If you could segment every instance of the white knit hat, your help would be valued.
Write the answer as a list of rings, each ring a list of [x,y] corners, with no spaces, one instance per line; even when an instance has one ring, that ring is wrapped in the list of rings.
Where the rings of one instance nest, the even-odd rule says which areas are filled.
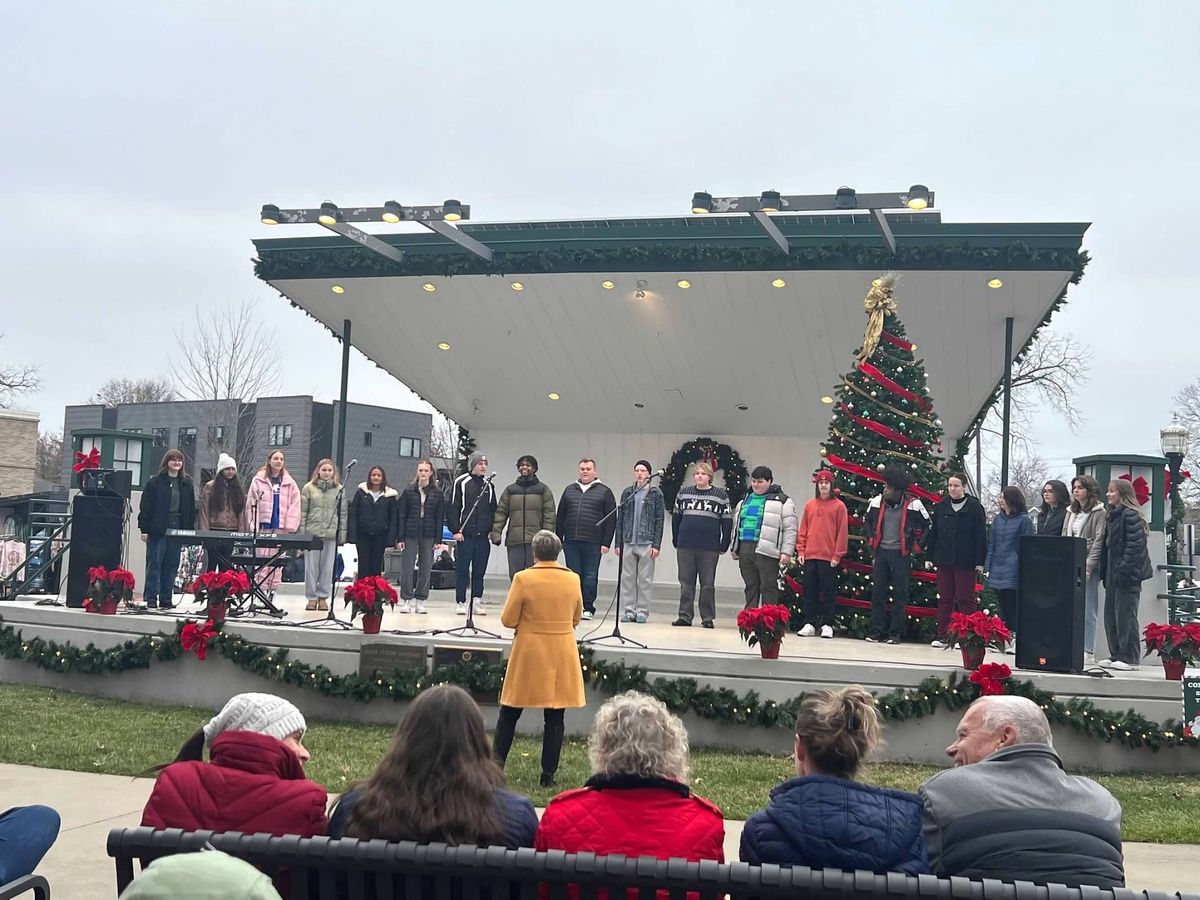
[[[231,468],[237,471],[237,466],[236,462],[229,454],[222,452],[219,456],[216,468],[216,472],[219,473],[227,468]]]
[[[244,693],[235,696],[228,701],[220,712],[203,727],[206,744],[210,745],[217,736],[228,731],[247,731],[267,735],[282,740],[293,734],[304,734],[307,726],[303,715],[297,707],[285,699],[265,693]]]

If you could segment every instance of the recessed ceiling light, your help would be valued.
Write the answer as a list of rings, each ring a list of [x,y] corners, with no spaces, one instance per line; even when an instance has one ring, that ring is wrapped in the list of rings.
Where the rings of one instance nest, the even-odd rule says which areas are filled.
[[[635,402],[634,404],[635,408],[641,409],[644,408],[645,404],[641,402]]]
[[[997,289],[1003,286],[1003,281],[998,278],[993,278],[987,282],[987,286],[993,289]]]
[[[606,280],[601,282],[601,287],[607,290],[612,290],[615,286],[614,281]]]
[[[449,343],[445,342],[442,342],[437,345],[439,350],[447,351],[451,349]]]
[[[823,404],[832,404],[834,399],[830,396],[826,395],[821,397],[820,400]]]
[[[547,395],[550,400],[555,401],[561,399],[559,393],[555,392],[551,392]]]
[[[687,289],[691,287],[691,282],[685,279],[681,279],[677,281],[677,286],[682,289]]]
[[[738,404],[736,408],[740,411],[747,411],[750,407],[746,404]]]
[[[331,291],[336,294],[342,294],[345,292],[345,288],[341,285],[337,284],[331,285]]]
[[[422,284],[423,290],[427,292],[436,292],[436,286],[432,283],[427,282]]]
[[[512,282],[510,286],[512,290],[519,292],[524,290],[524,286],[522,282]]]
[[[786,281],[781,278],[775,278],[771,283],[773,287],[778,288],[782,288],[786,286]]]

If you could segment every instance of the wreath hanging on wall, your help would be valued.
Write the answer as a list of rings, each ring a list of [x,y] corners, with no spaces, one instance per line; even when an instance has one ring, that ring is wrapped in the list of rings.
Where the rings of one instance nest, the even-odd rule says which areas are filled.
[[[668,515],[673,508],[685,474],[691,464],[702,461],[709,463],[713,470],[722,472],[730,502],[735,505],[745,496],[748,483],[748,471],[742,458],[733,448],[710,437],[699,437],[683,444],[673,455],[662,476],[661,486]]]

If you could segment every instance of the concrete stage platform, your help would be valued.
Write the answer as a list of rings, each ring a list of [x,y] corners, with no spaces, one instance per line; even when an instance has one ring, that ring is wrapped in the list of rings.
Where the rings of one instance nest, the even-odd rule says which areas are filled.
[[[701,685],[758,693],[763,700],[784,701],[811,689],[857,683],[879,692],[917,687],[924,678],[962,672],[959,653],[914,644],[880,645],[847,638],[822,639],[787,636],[778,661],[765,660],[741,642],[733,620],[739,601],[732,593],[719,598],[716,629],[673,627],[675,600],[656,597],[648,624],[622,624],[622,633],[647,645],[645,649],[607,639],[593,645],[598,657],[644,667],[650,678],[693,678]],[[327,625],[302,627],[297,623],[321,617],[305,610],[302,585],[283,585],[275,600],[288,616],[229,619],[226,629],[251,642],[288,649],[291,658],[326,666],[339,675],[358,671],[363,643],[421,647],[429,666],[436,647],[468,647],[506,652],[513,633],[498,622],[506,584],[496,583],[486,590],[488,615],[476,617],[476,626],[500,636],[467,638],[436,632],[463,626],[466,618],[455,615],[451,592],[434,592],[425,615],[387,612],[378,638]],[[234,692],[262,689],[288,696],[313,719],[394,722],[398,714],[397,704],[332,698],[256,677],[214,653],[202,663],[187,653],[182,660],[153,664],[150,669],[103,676],[52,673],[21,661],[0,660],[0,681],[37,684],[142,702],[218,708]],[[0,604],[1,621],[29,637],[107,648],[143,635],[173,631],[178,620],[201,609],[186,596],[174,611],[100,616],[65,607],[37,605],[38,596]],[[1166,681],[1157,665],[1111,678],[1014,671],[1014,678],[1031,681],[1062,699],[1085,696],[1109,711],[1135,710],[1155,722],[1180,718],[1180,683]],[[1068,727],[1056,726],[1055,743],[1072,768],[1108,771],[1200,772],[1200,748],[1167,748],[1155,753],[1080,735]],[[944,710],[926,718],[886,723],[886,759],[899,762],[945,762],[944,747],[951,742],[958,715]],[[725,724],[688,714],[684,716],[693,744],[790,754],[792,738],[788,730]],[[585,734],[604,694],[590,690],[588,708],[567,711],[568,732]],[[577,638],[599,637],[612,632],[612,615],[579,623]],[[530,711],[519,722],[523,730],[540,730],[540,716]],[[490,724],[494,724],[496,707],[484,707]],[[989,660],[1013,662],[1013,657],[989,654]],[[338,600],[334,612],[348,618]]]

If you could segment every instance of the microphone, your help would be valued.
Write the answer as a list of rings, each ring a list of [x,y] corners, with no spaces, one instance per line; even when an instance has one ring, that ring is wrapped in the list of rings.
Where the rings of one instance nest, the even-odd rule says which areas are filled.
[[[496,476],[495,471],[485,478],[486,483],[490,484],[494,480]]]
[[[349,473],[348,472],[354,468],[358,461],[355,457],[345,467],[345,472]]]
[[[651,479],[664,476],[665,472],[665,468],[661,468],[656,471],[649,476],[649,479]]]

